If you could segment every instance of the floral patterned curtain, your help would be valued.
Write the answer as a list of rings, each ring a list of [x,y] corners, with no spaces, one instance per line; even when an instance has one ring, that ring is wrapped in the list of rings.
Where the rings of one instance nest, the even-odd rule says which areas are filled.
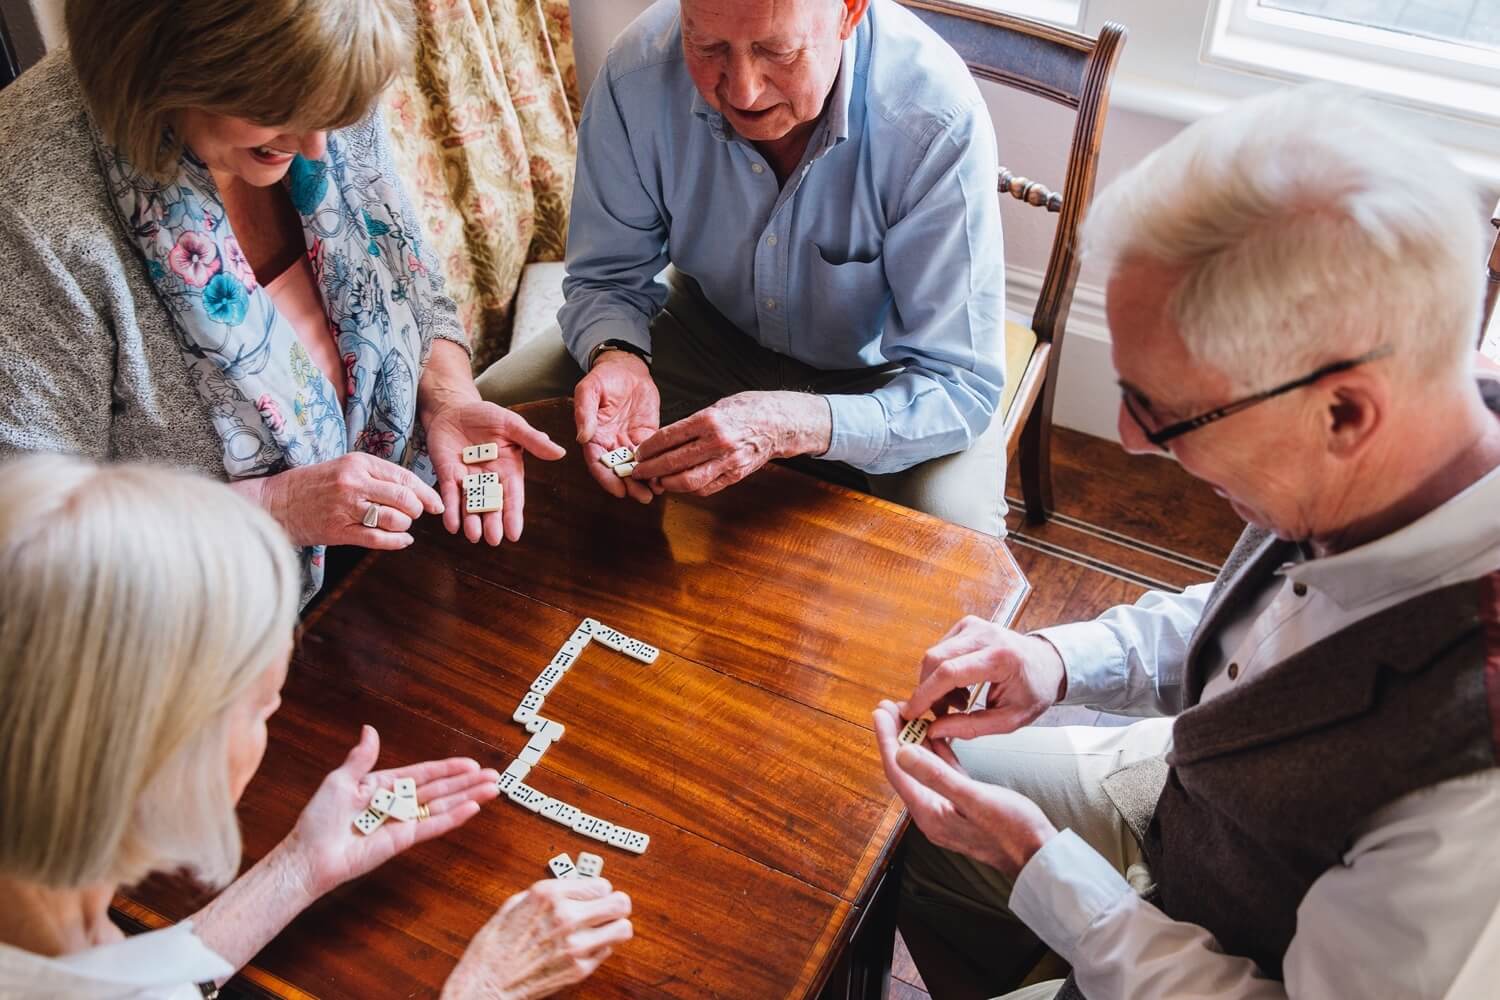
[[[423,219],[427,239],[443,268],[449,291],[473,340],[476,372],[505,353],[509,347],[513,301],[523,266],[530,261],[563,259],[571,197],[579,107],[568,0],[414,0],[421,28],[414,69],[398,79],[385,96],[386,116],[402,178]]]

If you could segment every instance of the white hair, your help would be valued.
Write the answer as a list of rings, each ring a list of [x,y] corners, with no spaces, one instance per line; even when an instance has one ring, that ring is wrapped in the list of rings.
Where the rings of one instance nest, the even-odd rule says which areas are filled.
[[[237,873],[241,847],[232,798],[225,715],[285,650],[295,626],[300,582],[291,544],[269,515],[221,484],[187,472],[142,466],[102,467],[80,459],[39,454],[0,465],[0,873],[57,888],[132,883],[152,871],[186,868],[211,885],[224,884]]]
[[[1398,355],[1398,370],[1423,378],[1471,365],[1483,293],[1480,266],[1485,237],[1476,189],[1431,143],[1401,132],[1359,94],[1326,84],[1279,90],[1192,125],[1100,193],[1086,225],[1088,253],[1114,267],[1141,261],[1164,266],[1180,275],[1168,305],[1190,356],[1226,374],[1240,391],[1251,391],[1381,347]]]

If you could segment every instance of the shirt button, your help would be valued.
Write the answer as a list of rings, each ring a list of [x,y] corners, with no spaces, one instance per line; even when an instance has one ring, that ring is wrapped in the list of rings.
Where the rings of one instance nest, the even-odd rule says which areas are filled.
[[[1293,584],[1293,593],[1299,597],[1305,596],[1308,588],[1304,583],[1298,582]]]
[[[773,299],[767,299],[765,302],[765,307],[769,310],[775,310],[777,306],[777,300]]]
[[[753,173],[758,175],[764,173],[764,168],[762,164],[758,163],[751,163],[751,169]]]
[[[1238,662],[1231,662],[1228,667],[1228,676],[1232,681],[1237,679],[1240,670]]]
[[[778,244],[778,239],[776,235],[771,235],[767,237],[767,245],[773,247]]]

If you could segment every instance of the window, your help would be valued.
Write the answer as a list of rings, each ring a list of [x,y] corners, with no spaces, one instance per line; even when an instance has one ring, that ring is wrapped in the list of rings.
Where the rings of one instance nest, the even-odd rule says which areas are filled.
[[[1500,72],[1500,6],[1490,0],[1214,0],[1204,37],[1203,54],[1205,62],[1284,78],[1329,80],[1376,92],[1397,102],[1489,124],[1500,122],[1500,102],[1496,102],[1494,82]]]
[[[1350,25],[1360,25],[1389,32],[1437,41],[1481,46],[1500,47],[1500,8],[1490,0],[1257,0],[1260,8],[1300,13]]]

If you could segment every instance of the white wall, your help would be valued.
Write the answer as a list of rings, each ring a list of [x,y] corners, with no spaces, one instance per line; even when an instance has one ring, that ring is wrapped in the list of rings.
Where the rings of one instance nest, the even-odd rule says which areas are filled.
[[[1107,17],[1126,23],[1132,32],[1124,47],[1102,149],[1098,183],[1101,188],[1178,133],[1186,123],[1241,96],[1283,85],[1276,81],[1203,66],[1196,60],[1207,0],[1088,0],[1085,30],[1096,33]],[[1109,357],[1109,339],[1103,316],[1102,276],[1084,262],[1062,355],[1055,420],[1065,426],[1114,439],[1118,394]],[[1002,165],[1054,187],[1061,185],[1073,118],[1062,108],[994,84],[980,83],[994,120]],[[1006,198],[1003,205],[1010,310],[1027,317],[1033,307],[1050,248],[1051,216]],[[651,0],[571,0],[579,81],[586,89],[598,71],[611,41]],[[1465,165],[1484,177],[1488,201],[1478,208],[1487,212],[1500,190],[1497,163],[1460,147]],[[1451,125],[1399,111],[1411,125],[1451,142]],[[1500,150],[1500,135],[1482,129],[1465,135],[1476,149]]]
[[[35,15],[40,33],[46,48],[51,49],[65,40],[65,31],[63,25],[63,0],[29,0]]]
[[[41,57],[47,50],[60,43],[63,37],[62,22],[62,0],[0,0],[0,10],[10,31],[22,67],[26,67]]]

